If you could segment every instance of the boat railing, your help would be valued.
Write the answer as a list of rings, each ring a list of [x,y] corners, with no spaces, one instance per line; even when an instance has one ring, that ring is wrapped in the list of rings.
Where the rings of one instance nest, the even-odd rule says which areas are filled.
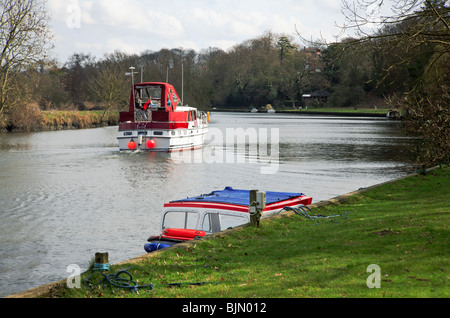
[[[199,111],[199,113],[201,117],[202,126],[203,125],[207,125],[208,123],[208,118],[207,113],[203,111]]]

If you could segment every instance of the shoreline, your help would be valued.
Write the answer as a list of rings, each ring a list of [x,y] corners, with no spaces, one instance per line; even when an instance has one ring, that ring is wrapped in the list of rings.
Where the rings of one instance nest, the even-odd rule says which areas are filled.
[[[387,181],[382,183],[363,188],[326,200],[321,201],[314,203],[309,206],[312,209],[345,202],[357,195],[377,188],[384,185],[395,183],[407,178],[419,175],[421,173],[413,173],[405,176]],[[50,293],[53,288],[66,284],[67,279],[63,279],[61,280],[16,293],[3,297],[6,298],[37,298],[42,297]],[[147,254],[145,254],[111,265],[131,264],[139,262],[150,258],[163,252],[185,247],[197,243],[194,241],[189,241],[187,242],[178,244],[174,246]],[[204,240],[212,239],[218,236],[223,236],[241,227],[237,227],[235,228],[212,234],[204,238]],[[293,212],[284,212],[264,219],[268,221],[288,215],[295,213]],[[427,173],[439,168],[441,166],[436,166],[426,170]]]
[[[119,115],[118,111],[106,111],[108,112],[94,110],[90,111],[64,110],[65,111],[51,110],[49,111],[41,111],[35,119],[31,121],[19,122],[12,126],[10,125],[0,125],[0,133],[33,132],[57,131],[66,130],[88,129],[95,128],[118,125]]]
[[[33,125],[29,127],[0,127],[0,133],[31,132],[55,131],[66,130],[87,129],[118,125],[118,112],[107,112],[103,118],[103,111],[42,111],[42,118],[40,123],[33,122]],[[348,117],[388,118],[386,113],[369,112],[359,111],[320,111],[298,110],[280,110],[273,114],[310,115]],[[250,111],[238,109],[211,109],[210,112],[227,113],[251,113]],[[269,114],[261,111],[253,114]]]
[[[283,109],[277,110],[273,113],[269,113],[264,110],[259,110],[256,112],[252,112],[255,114],[285,114],[308,115],[330,116],[345,117],[367,117],[376,118],[397,119],[401,119],[402,115],[395,110],[386,108],[375,109],[370,107],[353,109],[340,107],[334,108],[333,107],[315,108],[314,107],[310,109]],[[240,109],[224,107],[225,108],[217,107],[219,108],[209,110],[212,112],[222,112],[251,113],[250,109]]]
[[[280,113],[285,114],[290,114],[297,115],[301,114],[308,115],[322,115],[342,117],[366,117],[383,118],[387,118],[386,114],[378,113],[355,112],[340,112],[318,111],[305,111],[276,111],[274,114]],[[210,110],[213,112],[226,112],[247,113],[251,113],[250,111],[230,110]],[[267,114],[267,112],[257,112],[256,114]]]

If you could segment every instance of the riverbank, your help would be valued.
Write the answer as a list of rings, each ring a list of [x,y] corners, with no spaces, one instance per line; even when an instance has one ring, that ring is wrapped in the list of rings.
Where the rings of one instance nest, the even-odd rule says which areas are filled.
[[[33,118],[25,116],[17,118],[13,123],[8,123],[4,120],[0,120],[0,132],[25,132],[46,131],[76,129],[84,129],[118,125],[119,115],[118,111],[109,111],[105,113],[104,111],[54,111],[38,111],[33,113]],[[380,109],[366,108],[362,109],[344,108],[310,108],[306,110],[297,109],[293,110],[277,110],[277,113],[290,114],[317,115],[337,116],[348,117],[371,117],[386,118],[389,109]],[[249,112],[248,110],[229,108],[212,109],[213,112]]]
[[[68,289],[63,281],[11,296],[15,297],[76,298],[94,297],[123,298],[170,298],[174,297],[189,298],[314,298],[408,298],[445,298],[450,296],[448,292],[448,250],[450,214],[448,201],[450,185],[448,166],[421,174],[417,174],[357,191],[334,199],[316,203],[311,206],[313,214],[332,215],[347,213],[344,218],[314,222],[289,211],[262,221],[259,228],[244,226],[212,235],[206,239],[186,243],[111,266],[110,273],[125,269],[141,287],[152,283],[152,288],[141,288],[137,294],[126,289],[113,289],[96,286]],[[380,270],[379,288],[368,288],[377,281],[369,279],[372,272],[367,268],[374,263]],[[82,275],[83,280],[92,273],[88,272]],[[177,283],[176,287],[169,288],[169,283]]]
[[[73,129],[82,129],[118,125],[118,111],[109,111],[105,113],[104,111],[43,111],[42,130],[50,130]]]
[[[290,114],[317,115],[337,116],[348,117],[367,117],[386,118],[389,111],[389,109],[361,108],[336,108],[328,107],[330,108],[318,107],[310,107],[306,109],[288,109],[276,110],[275,113]],[[251,112],[247,109],[221,108],[216,108],[212,111],[223,112]],[[267,112],[259,109],[258,113],[265,113]]]
[[[23,118],[18,118],[11,123],[0,125],[0,132],[19,132],[28,131],[26,132],[43,131],[63,130],[72,129],[83,129],[117,125],[118,123],[119,116],[117,111],[109,111],[105,113],[104,111],[40,111],[33,114],[33,120],[31,120],[25,116]]]

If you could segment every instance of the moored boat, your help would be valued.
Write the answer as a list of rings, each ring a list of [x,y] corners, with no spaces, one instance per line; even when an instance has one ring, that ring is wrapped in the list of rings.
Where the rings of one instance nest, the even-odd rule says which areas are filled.
[[[389,119],[393,119],[400,120],[401,118],[402,117],[400,112],[396,110],[390,110],[386,115],[387,118]]]
[[[250,223],[251,214],[250,199],[250,190],[233,189],[232,187],[226,187],[224,190],[214,191],[210,193],[169,202],[164,205],[161,216],[161,235],[150,236],[143,248],[148,252],[164,248],[183,242],[245,224]],[[264,203],[261,217],[264,218],[278,213],[285,207],[297,208],[303,206],[311,205],[312,198],[302,193],[298,193],[265,191],[264,194]]]
[[[137,151],[135,150],[168,152],[201,148],[208,130],[209,114],[201,111],[194,107],[185,106],[181,106],[181,101],[174,87],[168,83],[156,82],[134,84],[131,89],[129,105],[128,111],[120,112],[119,116],[118,141],[120,151]]]

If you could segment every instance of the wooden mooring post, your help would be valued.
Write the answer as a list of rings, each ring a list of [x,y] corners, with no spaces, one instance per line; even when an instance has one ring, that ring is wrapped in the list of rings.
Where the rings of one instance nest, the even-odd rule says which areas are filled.
[[[94,265],[94,270],[105,270],[103,271],[109,270],[109,255],[106,251],[106,253],[101,253],[97,252],[96,254],[95,252]]]
[[[259,227],[260,221],[262,214],[262,212],[266,205],[266,197],[265,192],[260,192],[257,190],[250,190],[249,209],[250,218],[250,222],[253,226],[258,227]]]

